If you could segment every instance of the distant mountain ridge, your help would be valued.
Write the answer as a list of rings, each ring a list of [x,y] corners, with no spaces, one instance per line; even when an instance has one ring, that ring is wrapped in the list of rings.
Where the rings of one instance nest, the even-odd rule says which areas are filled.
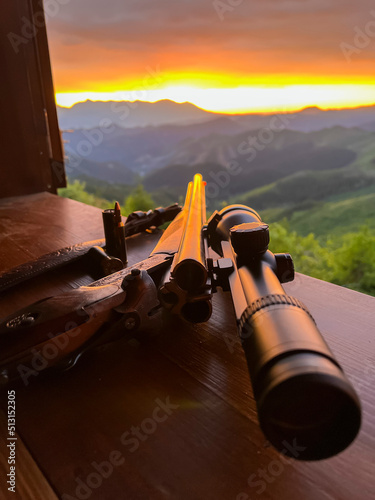
[[[130,102],[126,101],[118,102],[109,101],[107,102],[87,100],[76,104],[70,108],[57,107],[60,127],[62,130],[73,129],[89,129],[99,127],[105,123],[112,123],[122,128],[155,127],[171,124],[182,126],[197,123],[207,122],[224,118],[233,122],[247,129],[269,128],[272,117],[278,113],[266,114],[255,113],[230,115],[206,111],[188,102],[178,103],[168,100],[163,100],[152,103],[140,101]],[[375,105],[355,108],[335,110],[322,110],[317,107],[309,107],[297,112],[280,113],[279,115],[284,117],[288,129],[307,132],[335,126],[358,127],[368,130],[374,130],[375,124]]]
[[[63,130],[72,129],[90,129],[95,128],[110,122],[120,127],[127,128],[132,128],[150,126],[158,126],[168,124],[188,124],[208,120],[216,114],[204,111],[190,103],[183,103],[179,104],[169,100],[163,100],[152,103],[140,101],[129,102],[127,101],[118,102],[110,101],[107,102],[87,100],[76,104],[70,108],[57,107],[60,128]]]

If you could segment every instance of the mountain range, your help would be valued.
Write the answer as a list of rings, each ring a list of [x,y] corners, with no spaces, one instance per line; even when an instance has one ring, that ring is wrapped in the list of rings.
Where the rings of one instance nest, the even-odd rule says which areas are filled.
[[[247,129],[267,127],[274,113],[268,114],[246,114],[228,115],[206,111],[188,102],[179,104],[169,100],[163,100],[152,103],[137,101],[107,102],[87,100],[76,104],[69,108],[57,106],[60,128],[64,130],[75,129],[92,129],[109,122],[123,128],[158,126],[169,124],[183,125],[209,121],[221,117],[225,117],[229,120]],[[322,110],[316,107],[309,107],[297,112],[281,114],[288,123],[288,129],[308,132],[338,125],[346,127],[358,127],[371,131],[375,130],[375,106],[353,108],[337,110]]]
[[[178,123],[126,128],[113,124],[108,127],[95,127],[91,129],[76,129],[63,132],[65,148],[68,158],[67,167],[70,177],[78,177],[84,174],[109,182],[132,183],[140,176],[144,176],[166,168],[173,169],[177,166],[190,166],[196,168],[206,165],[225,167],[235,160],[247,172],[246,150],[251,148],[249,141],[258,140],[260,152],[252,163],[253,187],[258,187],[263,174],[267,169],[270,182],[288,173],[311,168],[324,169],[336,168],[354,161],[356,154],[363,149],[361,145],[373,142],[372,118],[375,118],[375,106],[351,110],[323,111],[316,108],[309,108],[295,114],[273,115],[254,115],[218,116],[191,124]],[[195,106],[167,102],[169,109],[180,109],[179,121],[191,119]],[[153,112],[154,120],[166,102],[152,103],[142,103]],[[360,147],[354,150],[348,147],[347,137],[358,142]],[[320,130],[329,130],[330,141],[325,141],[326,132]],[[274,166],[264,170],[263,164]],[[157,172],[154,177],[157,184]]]
[[[184,124],[207,120],[211,118],[215,115],[199,108],[190,103],[186,103],[178,104],[169,100],[163,100],[152,103],[137,101],[132,102],[126,101],[119,102],[109,101],[105,102],[86,100],[88,101],[78,103],[69,108],[57,106],[58,117],[61,130],[74,129],[90,129],[95,128],[108,121],[120,127],[127,128],[164,125],[169,123]]]
[[[99,127],[67,131],[63,133],[68,160],[66,164],[69,179],[84,179],[90,190],[109,199],[129,191],[131,185],[142,182],[157,204],[167,204],[183,199],[187,183],[195,172],[201,172],[207,182],[207,205],[209,210],[219,208],[223,202],[243,203],[261,211],[267,221],[277,221],[286,218],[303,234],[308,234],[311,230],[320,235],[327,236],[336,232],[358,229],[361,223],[366,223],[375,229],[375,107],[326,111],[315,108],[308,108],[294,114],[272,115],[214,115],[189,105],[163,102],[135,107],[133,117],[139,126],[125,127],[114,124],[109,128]],[[169,111],[161,117],[166,103]],[[153,125],[147,125],[145,120],[153,120]],[[176,118],[174,124],[164,122]]]

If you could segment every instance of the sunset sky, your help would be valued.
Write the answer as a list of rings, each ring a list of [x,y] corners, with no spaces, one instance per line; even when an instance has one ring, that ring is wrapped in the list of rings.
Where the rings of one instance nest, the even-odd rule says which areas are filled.
[[[47,23],[57,103],[66,106],[88,99],[97,100],[134,100],[153,101],[165,98],[180,102],[187,101],[212,111],[239,112],[289,110],[315,105],[325,108],[350,107],[375,103],[375,5],[373,0],[222,0],[60,0],[56,0],[57,9],[46,6]]]

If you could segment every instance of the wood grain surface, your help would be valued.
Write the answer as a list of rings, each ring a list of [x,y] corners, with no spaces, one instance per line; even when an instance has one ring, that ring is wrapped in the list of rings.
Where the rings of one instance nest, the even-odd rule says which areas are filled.
[[[359,436],[349,448],[334,458],[318,462],[300,462],[284,458],[269,445],[258,426],[255,404],[244,357],[237,336],[230,295],[218,292],[213,298],[213,316],[206,324],[191,326],[171,317],[157,337],[144,341],[120,341],[86,354],[71,371],[31,377],[28,385],[21,384],[16,388],[17,432],[43,477],[33,473],[33,480],[21,474],[17,477],[17,492],[4,498],[48,498],[108,500],[126,499],[233,500],[263,499],[350,500],[375,499],[375,351],[374,342],[375,298],[298,274],[296,280],[286,286],[287,292],[302,300],[313,314],[322,333],[361,397],[363,408],[363,424]],[[46,193],[19,198],[3,200],[0,204],[0,268],[4,270],[61,247],[102,236],[100,210]],[[34,301],[89,282],[90,278],[75,266],[30,281],[0,296],[0,318]],[[158,233],[131,237],[128,244],[130,265],[147,257],[159,237]],[[24,469],[24,455],[18,447],[17,468]],[[1,482],[7,477],[7,463],[1,460]],[[53,494],[42,488],[49,483]]]
[[[0,458],[0,469],[3,475],[0,482],[0,490],[1,498],[13,498],[16,496],[21,499],[40,500],[41,498],[51,500],[58,500],[51,487],[44,476],[22,441],[20,437],[17,438],[16,449],[17,457],[16,472],[16,490],[15,494],[9,492],[8,488],[11,484],[8,484],[9,477],[5,477],[9,472],[8,455],[5,451],[9,442],[7,439],[7,416],[0,410],[0,447],[1,451]]]

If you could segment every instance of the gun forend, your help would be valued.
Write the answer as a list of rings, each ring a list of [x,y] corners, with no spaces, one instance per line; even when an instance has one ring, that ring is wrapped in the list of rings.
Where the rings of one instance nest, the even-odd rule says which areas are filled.
[[[291,257],[287,254],[272,254],[268,249],[269,238],[267,225],[263,223],[256,212],[244,206],[231,206],[213,215],[208,223],[208,236],[212,246],[226,259],[232,259],[233,269],[228,279],[237,318],[239,333],[246,358],[258,411],[260,425],[266,437],[276,448],[284,453],[289,453],[285,443],[297,443],[300,451],[297,458],[301,460],[314,460],[328,458],[345,449],[357,435],[361,421],[361,409],[359,400],[352,386],[322,337],[311,314],[299,300],[286,294],[279,281],[291,281],[294,272]]]

